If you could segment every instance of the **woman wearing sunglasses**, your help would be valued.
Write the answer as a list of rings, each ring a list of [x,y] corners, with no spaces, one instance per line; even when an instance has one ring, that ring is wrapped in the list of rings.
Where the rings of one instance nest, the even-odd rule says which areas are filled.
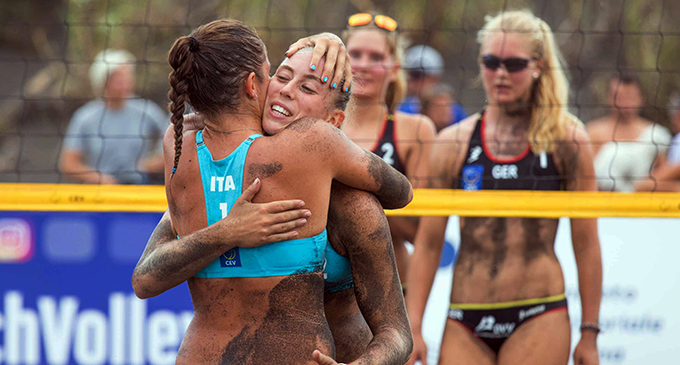
[[[343,38],[351,58],[350,62],[354,76],[352,90],[355,109],[346,124],[344,130],[348,137],[360,146],[373,152],[400,172],[408,177],[415,188],[424,188],[428,178],[427,165],[436,128],[428,117],[397,112],[396,109],[406,93],[406,80],[404,72],[400,67],[403,56],[403,47],[396,29],[398,23],[388,16],[362,13],[350,17]],[[390,217],[389,220],[397,265],[402,283],[406,281],[410,257],[405,245],[406,240],[413,243],[418,222],[417,218],[399,217]]]
[[[527,11],[510,11],[490,19],[479,33],[481,78],[488,102],[485,110],[441,132],[433,149],[430,170],[434,188],[457,188],[467,190],[549,190],[595,191],[592,150],[582,124],[567,111],[568,85],[551,30],[547,24]],[[522,218],[460,217],[461,245],[454,272],[450,304],[438,364],[567,364],[570,350],[571,332],[561,268],[554,251],[558,219]],[[574,364],[598,364],[596,341],[601,293],[602,271],[596,219],[571,219],[571,233],[578,270],[581,297],[582,317],[577,319],[582,338],[574,351]],[[447,217],[427,217],[422,219],[417,235],[408,284],[407,307],[414,337],[414,350],[409,365],[420,359],[426,365],[426,350],[421,331],[422,317],[439,259],[447,221]]]

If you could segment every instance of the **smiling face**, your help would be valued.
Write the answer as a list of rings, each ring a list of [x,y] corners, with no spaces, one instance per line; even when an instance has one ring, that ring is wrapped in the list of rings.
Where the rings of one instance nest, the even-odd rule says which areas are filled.
[[[352,31],[347,41],[347,49],[350,56],[353,76],[352,94],[358,97],[381,99],[387,89],[388,84],[396,79],[399,65],[395,63],[392,53],[387,43],[385,32],[379,29],[362,29]]]
[[[503,65],[494,71],[480,64],[483,85],[490,105],[506,105],[529,100],[532,84],[536,79],[532,76],[536,72],[540,77],[540,70],[535,60],[531,60],[533,58],[530,38],[520,33],[509,33],[495,32],[487,36],[481,48],[481,56],[495,56],[501,59],[518,58],[530,60],[527,67],[520,71],[509,73]]]
[[[325,59],[321,60],[314,71],[309,68],[311,61],[312,53],[308,50],[301,50],[291,57],[284,60],[270,81],[263,116],[263,129],[269,135],[277,134],[292,122],[306,116],[310,116],[327,119],[332,109],[333,93],[338,91],[332,89],[320,80],[325,63]]]

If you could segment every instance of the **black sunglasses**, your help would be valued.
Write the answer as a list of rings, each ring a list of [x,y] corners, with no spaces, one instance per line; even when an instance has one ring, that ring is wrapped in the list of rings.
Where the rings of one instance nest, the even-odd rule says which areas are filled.
[[[521,71],[527,68],[532,59],[516,58],[510,58],[502,59],[496,56],[490,55],[483,55],[481,61],[485,68],[496,71],[495,70],[499,69],[503,65],[508,72],[512,73]]]

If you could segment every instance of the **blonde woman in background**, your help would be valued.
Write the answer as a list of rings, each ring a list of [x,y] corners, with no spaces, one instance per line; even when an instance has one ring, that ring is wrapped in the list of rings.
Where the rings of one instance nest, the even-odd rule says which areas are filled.
[[[478,35],[480,72],[488,103],[486,109],[441,132],[433,148],[430,169],[434,188],[458,188],[466,190],[547,190],[594,191],[593,152],[587,135],[580,121],[567,112],[568,85],[551,30],[547,24],[527,11],[510,11],[489,19]],[[558,219],[499,217],[460,217],[461,246],[454,272],[450,306],[439,357],[439,364],[567,364],[570,350],[571,330],[566,301],[563,274],[554,250]],[[571,219],[571,232],[578,271],[583,317],[575,319],[580,326],[581,339],[574,353],[575,364],[598,364],[597,339],[602,276],[601,258],[596,219]],[[424,217],[418,230],[408,283],[407,308],[414,336],[414,351],[409,364],[419,360],[426,364],[427,354],[421,331],[423,312],[438,264],[448,217]]]
[[[406,94],[406,78],[401,66],[403,55],[403,46],[397,32],[397,22],[388,16],[371,13],[360,13],[349,17],[348,27],[342,36],[351,57],[351,65],[353,73],[353,110],[343,128],[346,135],[358,145],[375,153],[397,170],[408,177],[414,188],[424,188],[428,178],[427,164],[435,131],[434,123],[425,116],[418,114],[406,114],[395,110]],[[413,242],[418,222],[417,218],[389,217],[389,221],[398,269],[403,284],[406,280],[410,258],[405,245],[406,241]]]

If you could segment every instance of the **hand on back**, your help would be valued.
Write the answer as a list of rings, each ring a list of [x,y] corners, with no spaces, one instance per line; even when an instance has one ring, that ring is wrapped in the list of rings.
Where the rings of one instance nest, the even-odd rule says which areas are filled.
[[[296,229],[305,225],[311,214],[310,210],[303,208],[305,203],[301,200],[286,200],[267,203],[253,203],[252,200],[259,190],[262,183],[257,178],[243,193],[236,201],[230,212],[227,219],[223,219],[211,226],[217,240],[226,236],[231,237],[239,247],[255,247],[271,243],[295,239],[299,234]]]

